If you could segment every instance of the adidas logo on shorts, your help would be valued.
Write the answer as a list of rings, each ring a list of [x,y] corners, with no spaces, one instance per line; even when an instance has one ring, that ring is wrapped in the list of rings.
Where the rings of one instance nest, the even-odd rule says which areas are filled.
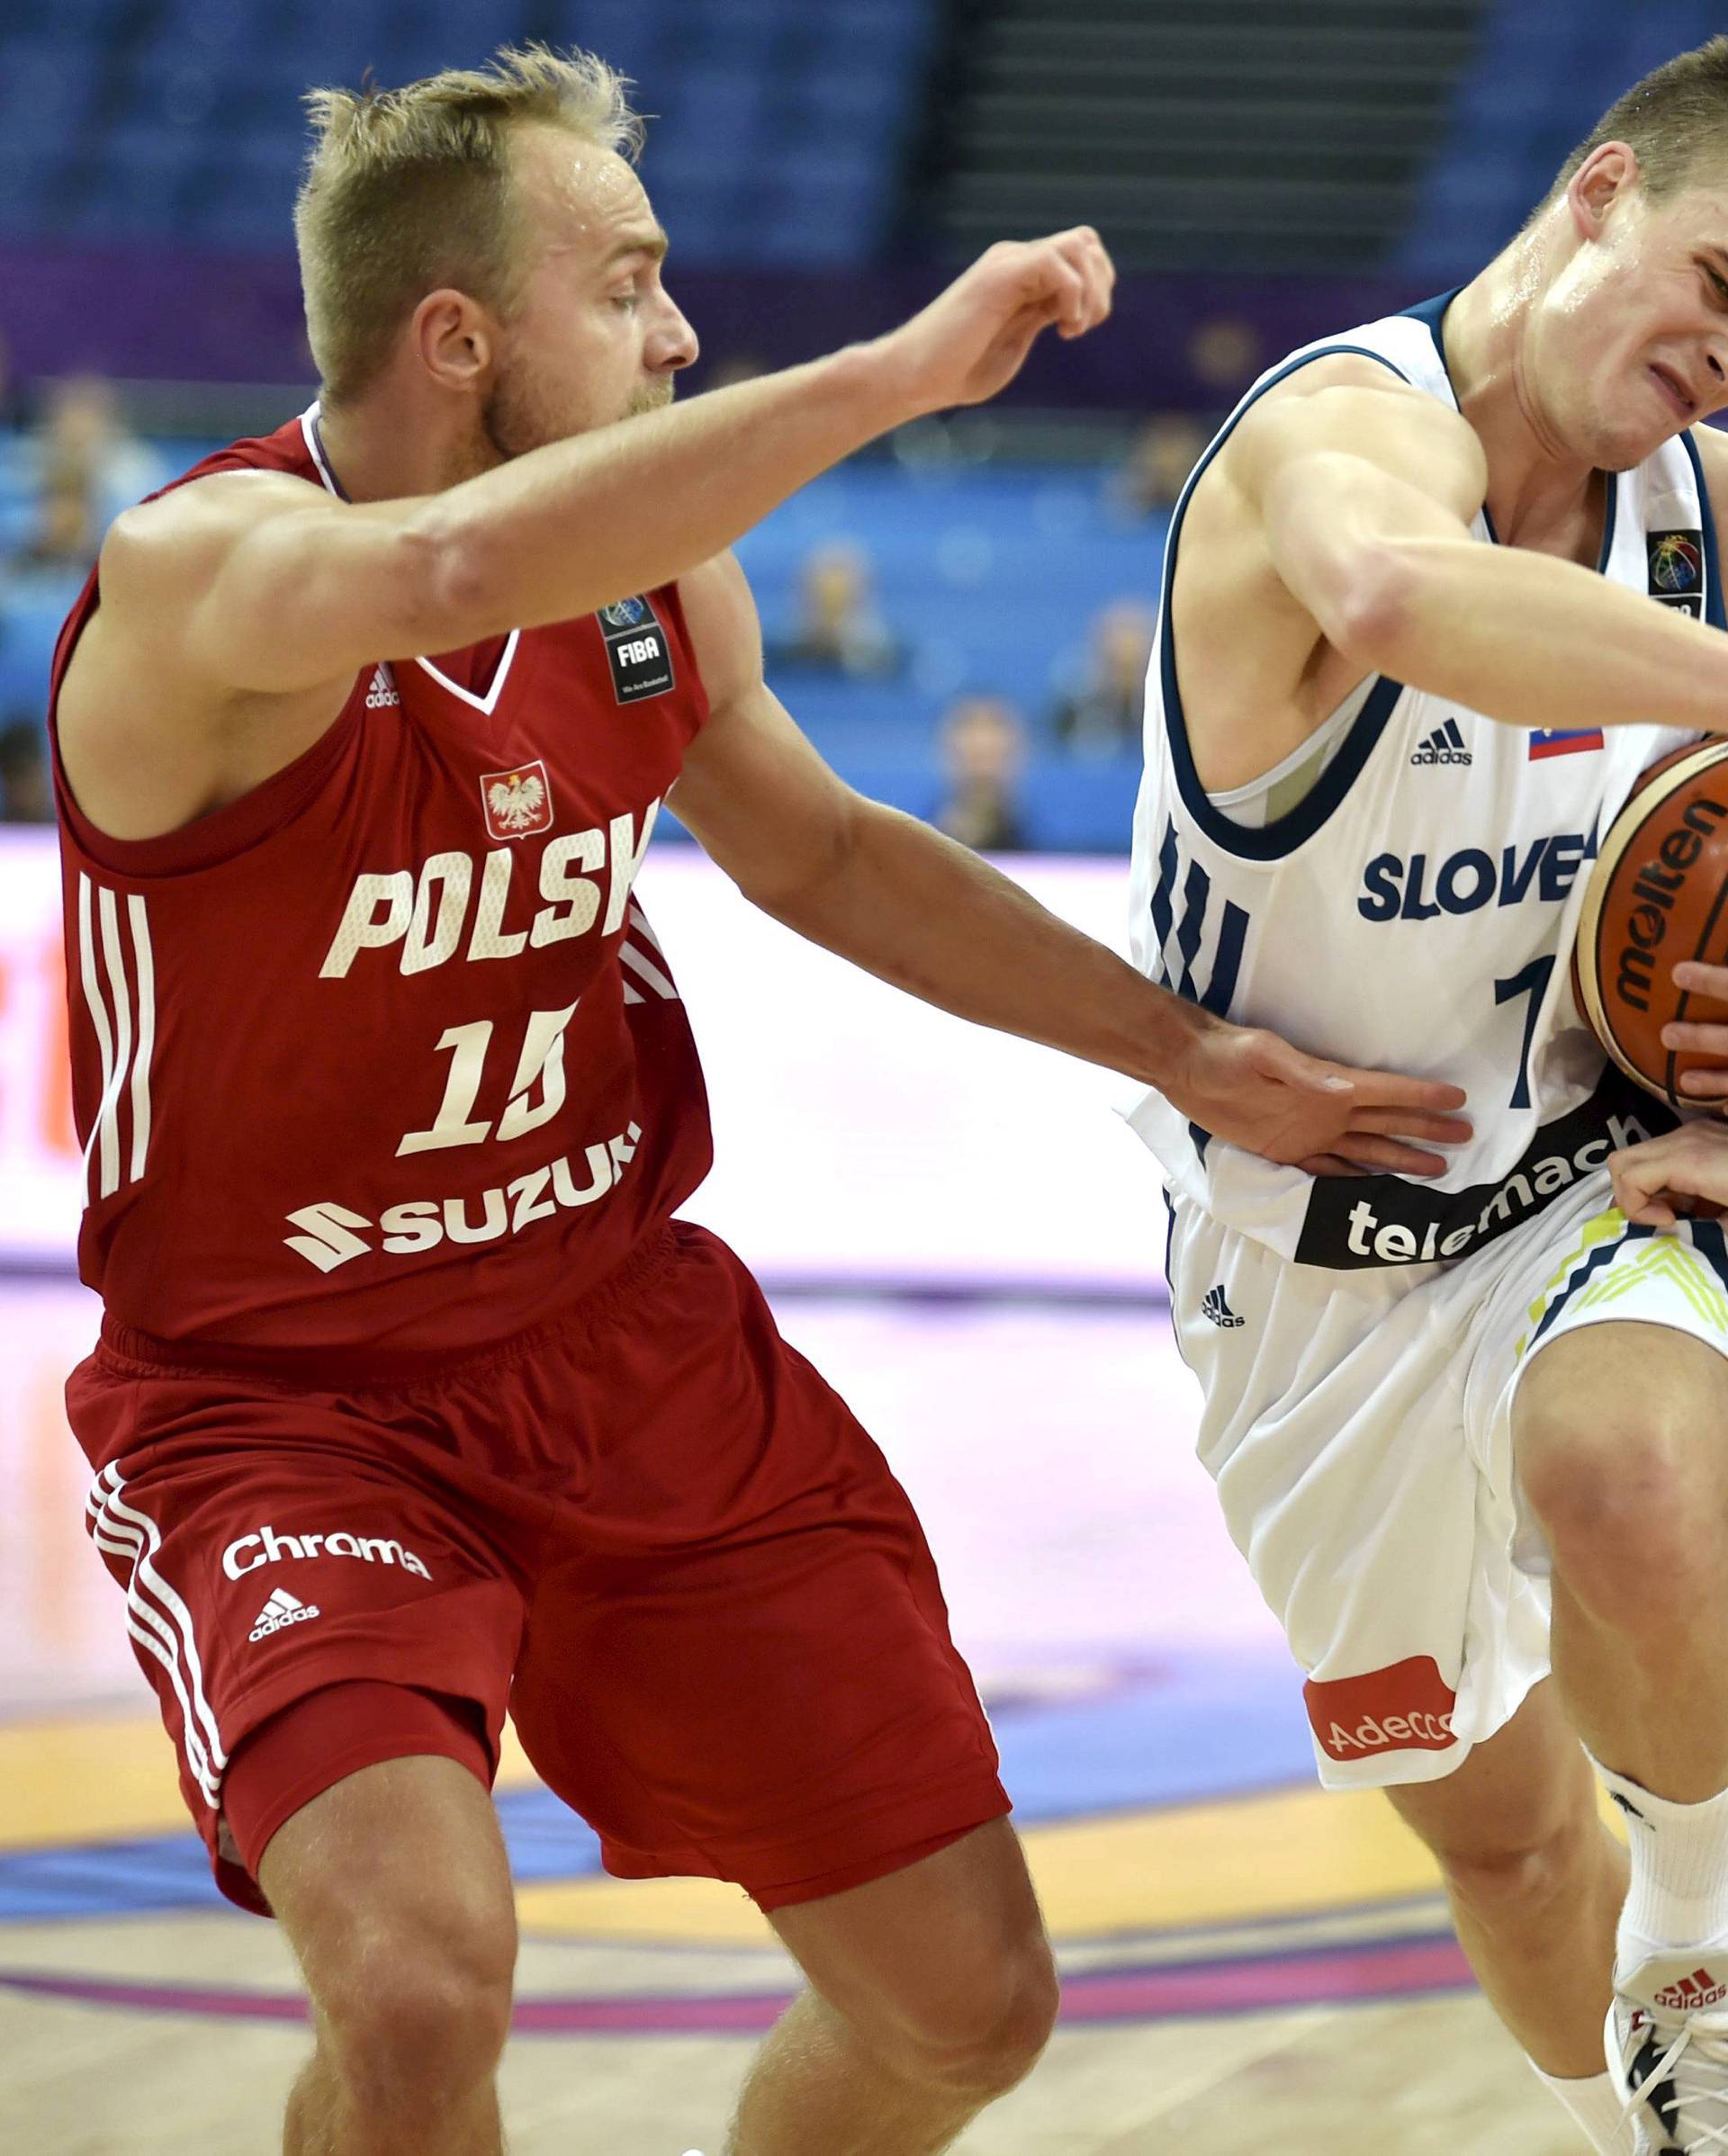
[[[271,1594],[248,1638],[251,1641],[257,1641],[292,1624],[310,1621],[321,1614],[319,1605],[304,1604],[284,1588],[278,1587]]]
[[[1202,1299],[1202,1314],[1220,1329],[1231,1329],[1242,1326],[1246,1321],[1231,1310],[1225,1297],[1223,1287],[1220,1284],[1210,1289]]]
[[[1409,760],[1413,767],[1444,765],[1471,765],[1473,760],[1456,719],[1448,719],[1442,727],[1436,729],[1422,741]]]

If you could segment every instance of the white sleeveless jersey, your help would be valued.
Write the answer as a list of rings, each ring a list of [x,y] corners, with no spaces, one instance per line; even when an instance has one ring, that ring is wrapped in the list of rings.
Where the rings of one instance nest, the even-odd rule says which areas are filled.
[[[1588,862],[1641,770],[1694,735],[1659,726],[1547,733],[1516,729],[1382,677],[1348,701],[1323,775],[1295,807],[1257,827],[1235,821],[1201,789],[1188,746],[1173,646],[1170,597],[1187,500],[1212,458],[1257,396],[1318,356],[1366,355],[1456,409],[1440,334],[1447,298],[1304,348],[1256,383],[1194,471],[1172,517],[1146,714],[1147,765],[1135,819],[1131,936],[1135,961],[1147,975],[1235,1022],[1266,1027],[1301,1047],[1352,1065],[1452,1082],[1465,1090],[1475,1134],[1438,1179],[1315,1179],[1212,1140],[1156,1092],[1144,1095],[1128,1118],[1161,1161],[1173,1193],[1300,1263],[1347,1271],[1455,1261],[1518,1225],[1604,1163],[1610,1148],[1671,1126],[1673,1117],[1615,1071],[1581,1022],[1572,997],[1570,958]],[[1696,445],[1684,435],[1610,484],[1600,574],[1721,627],[1724,621],[1714,525]],[[1497,543],[1485,511],[1473,536]]]

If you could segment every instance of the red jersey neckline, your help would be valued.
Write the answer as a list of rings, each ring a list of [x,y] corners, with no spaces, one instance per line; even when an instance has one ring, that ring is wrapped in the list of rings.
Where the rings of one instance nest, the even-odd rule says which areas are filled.
[[[522,633],[516,627],[504,637],[483,694],[456,680],[436,662],[439,657],[451,661],[464,654],[447,652],[432,657],[415,655],[411,661],[445,692],[483,715],[493,715],[516,658]],[[328,460],[319,423],[321,404],[316,400],[301,417],[299,424],[307,452],[322,484],[337,499],[350,500]],[[495,640],[483,640],[476,650]]]

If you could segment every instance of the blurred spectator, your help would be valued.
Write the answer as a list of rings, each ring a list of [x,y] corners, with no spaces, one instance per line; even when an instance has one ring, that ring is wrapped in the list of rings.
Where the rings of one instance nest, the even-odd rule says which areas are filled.
[[[1232,317],[1216,317],[1200,325],[1190,338],[1187,355],[1192,372],[1209,405],[1217,408],[1220,417],[1234,407],[1264,366],[1262,334],[1251,324]]]
[[[1025,745],[1024,729],[1012,704],[998,696],[974,695],[962,697],[952,705],[940,723],[940,744],[948,781],[947,795],[932,821],[950,837],[978,852],[1023,850],[1027,843],[1017,797]]]
[[[1121,600],[1104,609],[1093,623],[1090,655],[1079,687],[1058,702],[1054,715],[1055,732],[1066,747],[1077,754],[1112,755],[1138,747],[1141,735],[1146,681],[1156,624],[1153,612],[1137,601]]]
[[[0,724],[0,823],[51,822],[55,816],[43,725],[32,717],[13,714]]]
[[[842,673],[852,678],[881,679],[899,671],[904,656],[883,621],[874,600],[870,563],[863,550],[848,543],[834,543],[817,549],[806,559],[800,575],[798,626],[790,641],[776,646],[770,656],[780,664]]]
[[[102,376],[85,374],[63,378],[49,385],[38,428],[38,442],[44,490],[58,472],[75,469],[85,475],[99,534],[116,515],[173,477],[172,468],[126,428],[113,386]]]
[[[11,560],[11,568],[19,574],[86,572],[94,561],[100,546],[102,528],[95,516],[91,487],[82,467],[63,461],[50,467],[44,474],[33,511],[33,526]]]
[[[1173,411],[1152,418],[1137,435],[1114,483],[1114,496],[1136,518],[1172,508],[1208,443],[1207,431],[1197,417]]]

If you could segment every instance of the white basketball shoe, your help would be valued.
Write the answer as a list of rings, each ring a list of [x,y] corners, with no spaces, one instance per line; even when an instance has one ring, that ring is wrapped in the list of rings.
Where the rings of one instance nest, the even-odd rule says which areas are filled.
[[[1606,2065],[1625,2106],[1624,2115],[1635,2156],[1728,2156],[1728,1954],[1714,1953],[1652,1958],[1618,1979],[1606,2028]]]

